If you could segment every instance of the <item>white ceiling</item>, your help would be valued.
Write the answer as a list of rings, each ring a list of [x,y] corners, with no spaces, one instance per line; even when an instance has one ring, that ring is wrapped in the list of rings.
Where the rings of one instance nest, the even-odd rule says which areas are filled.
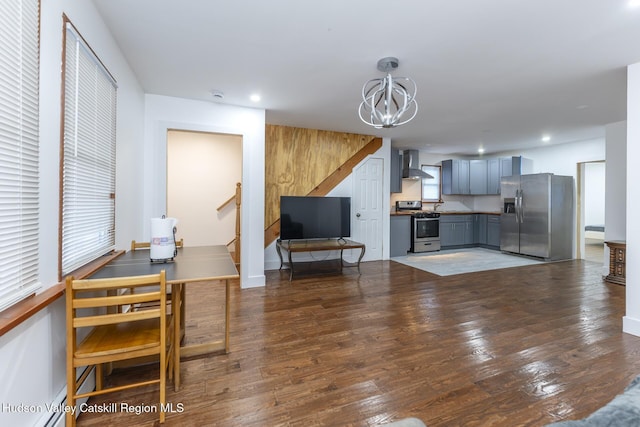
[[[542,145],[541,136],[548,134],[554,144],[604,136],[603,125],[626,119],[626,66],[640,61],[640,7],[629,7],[629,0],[327,0],[312,3],[300,0],[93,0],[146,92],[265,109],[267,123],[391,137],[395,148],[417,148],[430,152],[448,154],[474,154],[481,145],[487,153]],[[388,56],[399,57],[400,65],[393,75],[412,77],[418,84],[419,113],[412,122],[397,128],[377,130],[362,123],[356,114],[365,80],[384,76],[376,67],[378,59]],[[214,89],[224,91],[224,100],[216,101],[209,92]],[[262,101],[252,103],[248,96],[259,92]]]

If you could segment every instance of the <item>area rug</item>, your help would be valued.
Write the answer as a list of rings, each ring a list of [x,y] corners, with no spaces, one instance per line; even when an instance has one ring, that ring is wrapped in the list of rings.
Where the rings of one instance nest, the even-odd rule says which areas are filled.
[[[544,261],[529,258],[515,255],[506,254],[499,251],[482,248],[464,248],[417,254],[409,254],[405,256],[392,257],[391,260],[425,271],[442,276],[461,274],[474,272],[529,265],[543,263]]]

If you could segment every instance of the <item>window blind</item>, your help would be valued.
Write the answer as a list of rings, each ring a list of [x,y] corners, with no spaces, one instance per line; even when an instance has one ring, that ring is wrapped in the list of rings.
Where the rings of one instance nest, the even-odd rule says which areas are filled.
[[[116,131],[116,83],[70,23],[67,22],[65,40],[64,123],[62,173],[61,276],[67,274],[113,249],[115,240],[115,153]]]
[[[38,231],[39,221],[38,202],[39,102],[39,4],[38,0],[3,0],[0,4],[0,311],[35,292],[39,288],[38,275]]]

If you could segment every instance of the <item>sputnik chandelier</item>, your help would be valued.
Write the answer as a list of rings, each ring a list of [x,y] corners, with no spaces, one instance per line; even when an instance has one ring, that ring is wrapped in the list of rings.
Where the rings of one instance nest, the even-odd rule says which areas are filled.
[[[378,70],[387,73],[386,77],[368,80],[363,86],[362,95],[363,100],[359,107],[359,116],[363,122],[376,128],[390,128],[402,125],[413,119],[417,115],[418,107],[415,97],[417,90],[416,83],[409,77],[392,77],[390,72],[398,67],[399,59],[392,57],[387,57],[379,60],[377,64]]]

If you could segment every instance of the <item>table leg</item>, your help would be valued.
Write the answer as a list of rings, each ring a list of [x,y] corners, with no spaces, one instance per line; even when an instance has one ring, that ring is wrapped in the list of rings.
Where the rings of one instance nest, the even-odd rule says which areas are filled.
[[[361,253],[358,259],[357,266],[359,275],[360,273],[361,275],[360,267],[360,263],[365,253],[365,246],[363,245],[361,249]]]
[[[281,249],[279,245],[279,242],[277,242],[276,245],[276,250],[280,260],[280,265],[279,270],[281,270],[283,266],[283,260],[281,252]]]
[[[288,251],[288,259],[290,272],[290,276],[289,281],[292,281],[293,271],[292,254],[292,252],[290,251]]]

